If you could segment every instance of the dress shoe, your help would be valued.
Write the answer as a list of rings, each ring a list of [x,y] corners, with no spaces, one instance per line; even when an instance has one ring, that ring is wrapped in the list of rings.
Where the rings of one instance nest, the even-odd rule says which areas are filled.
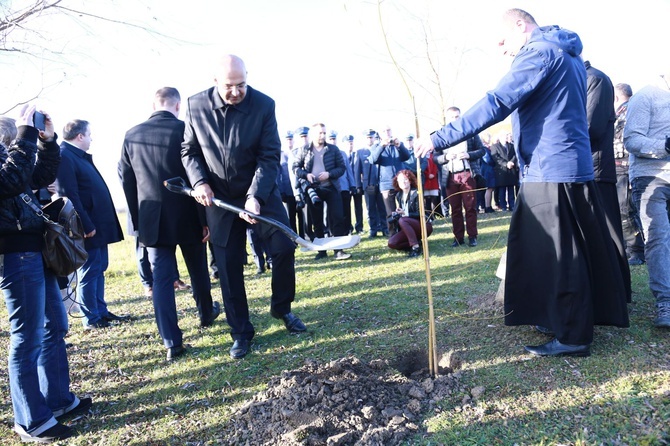
[[[85,330],[91,330],[105,328],[110,327],[110,326],[109,322],[105,319],[103,318],[98,321],[92,324],[86,324],[84,327]]]
[[[670,302],[666,302],[657,304],[657,317],[655,321],[655,326],[661,328],[670,328]]]
[[[181,280],[179,279],[174,282],[174,287],[175,291],[186,291],[192,289],[190,288],[192,287]]]
[[[54,414],[56,419],[60,421],[63,419],[73,417],[80,414],[86,413],[92,406],[92,398],[88,397],[78,399],[78,404],[70,408],[62,413],[58,415]]]
[[[582,345],[572,345],[560,343],[556,338],[546,343],[538,346],[525,346],[525,349],[530,353],[539,356],[566,356],[585,357],[590,356],[590,344]]]
[[[477,245],[477,238],[475,237],[469,237],[468,240],[468,246],[472,247],[476,247]]]
[[[248,354],[250,347],[251,341],[244,339],[238,339],[234,341],[233,345],[230,350],[230,356],[234,359],[238,359],[242,358]]]
[[[107,322],[116,321],[123,322],[128,321],[132,318],[128,315],[120,316],[114,314],[110,312],[109,311],[107,315],[103,317]]]
[[[319,260],[322,259],[327,258],[327,254],[326,251],[319,251],[315,257],[315,260]]]
[[[339,250],[335,252],[335,260],[345,260],[350,258],[351,256],[351,254],[346,252],[342,250]]]
[[[458,247],[464,244],[464,240],[462,239],[460,240],[454,240],[454,241],[451,245],[451,247]]]
[[[307,329],[303,322],[296,316],[291,312],[281,315],[271,310],[271,316],[277,319],[282,319],[287,330],[292,334],[305,332]]]
[[[377,232],[375,231],[370,231],[368,235],[368,238],[376,238],[377,236]]]
[[[212,312],[210,317],[207,321],[201,322],[201,327],[207,327],[211,326],[218,317],[219,316],[221,311],[219,302],[214,301],[212,305]]]
[[[531,327],[536,331],[542,334],[550,336],[554,336],[554,332],[550,329],[546,327],[539,325],[535,325]]]
[[[181,356],[182,356],[188,352],[188,345],[181,345],[177,346],[174,346],[167,349],[166,359],[167,361],[171,361]]]
[[[31,435],[27,433],[18,432],[22,442],[50,443],[71,437],[73,434],[73,429],[63,424],[58,423],[38,435]]]

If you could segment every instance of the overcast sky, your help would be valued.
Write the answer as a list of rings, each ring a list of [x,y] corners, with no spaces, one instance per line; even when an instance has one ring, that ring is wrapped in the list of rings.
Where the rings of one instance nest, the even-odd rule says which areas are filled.
[[[249,84],[275,98],[280,132],[321,121],[331,129],[355,135],[362,145],[362,130],[391,124],[399,138],[415,131],[410,95],[391,60],[385,44],[376,1],[332,0],[217,0],[95,0],[64,0],[62,4],[100,16],[128,22],[139,27],[128,26],[76,15],[52,15],[31,23],[40,31],[21,37],[50,51],[31,50],[32,56],[1,52],[0,110],[4,111],[42,91],[35,103],[53,115],[58,131],[70,119],[79,118],[91,121],[93,141],[91,151],[120,208],[124,205],[115,171],[125,131],[150,116],[153,93],[162,86],[176,86],[184,98],[212,86],[212,60],[219,54],[234,53],[246,60]],[[403,69],[411,94],[415,97],[422,134],[437,129],[440,121],[439,104],[458,106],[465,110],[496,84],[511,62],[496,52],[498,19],[502,10],[518,6],[533,14],[540,25],[556,24],[579,33],[584,44],[584,57],[611,77],[613,83],[629,82],[635,91],[659,77],[670,46],[670,0],[641,0],[623,4],[568,0],[553,2],[543,0],[510,2],[497,0],[454,2],[434,0],[384,0],[380,9],[392,55]],[[428,52],[441,82],[442,100],[427,56]],[[33,2],[0,0],[1,7],[26,5]]]

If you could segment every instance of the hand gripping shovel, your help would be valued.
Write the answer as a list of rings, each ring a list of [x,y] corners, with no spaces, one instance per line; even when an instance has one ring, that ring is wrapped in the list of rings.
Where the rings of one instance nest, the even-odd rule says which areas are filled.
[[[213,198],[213,202],[216,206],[237,214],[244,212],[254,219],[265,224],[272,226],[278,229],[298,245],[302,247],[302,251],[315,251],[338,250],[350,248],[358,245],[360,241],[360,237],[356,235],[322,238],[316,238],[311,242],[303,239],[291,229],[285,225],[273,219],[251,213],[245,210],[225,202],[217,198]],[[179,177],[175,177],[162,182],[169,191],[189,196],[193,196],[193,189],[187,186],[185,180]]]

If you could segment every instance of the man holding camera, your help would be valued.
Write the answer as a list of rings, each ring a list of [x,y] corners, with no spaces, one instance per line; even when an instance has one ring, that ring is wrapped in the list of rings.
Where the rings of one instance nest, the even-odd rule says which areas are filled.
[[[326,128],[324,124],[318,123],[312,126],[309,132],[310,144],[299,149],[294,159],[293,170],[299,182],[303,184],[309,197],[306,201],[313,220],[315,237],[320,238],[324,237],[324,201],[326,205],[332,234],[336,236],[342,236],[348,234],[342,211],[342,203],[338,178],[345,174],[346,168],[340,151],[336,146],[326,143]],[[352,256],[342,250],[335,250],[335,260],[347,259]],[[326,251],[319,251],[316,256],[316,260],[328,257]]]

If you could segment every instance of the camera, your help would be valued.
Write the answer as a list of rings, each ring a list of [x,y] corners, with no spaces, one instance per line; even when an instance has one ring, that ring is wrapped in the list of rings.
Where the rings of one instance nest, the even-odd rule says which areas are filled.
[[[387,223],[392,223],[396,222],[400,219],[401,215],[400,213],[396,212],[392,212],[392,213],[387,219]]]
[[[36,111],[35,110],[33,117],[33,126],[37,129],[41,131],[45,131],[45,122],[46,118],[44,114],[40,112]]]
[[[299,179],[299,188],[303,196],[303,200],[306,201],[308,197],[313,205],[317,205],[322,202],[321,198],[317,195],[316,187],[318,187],[318,182],[311,183],[304,179]]]

